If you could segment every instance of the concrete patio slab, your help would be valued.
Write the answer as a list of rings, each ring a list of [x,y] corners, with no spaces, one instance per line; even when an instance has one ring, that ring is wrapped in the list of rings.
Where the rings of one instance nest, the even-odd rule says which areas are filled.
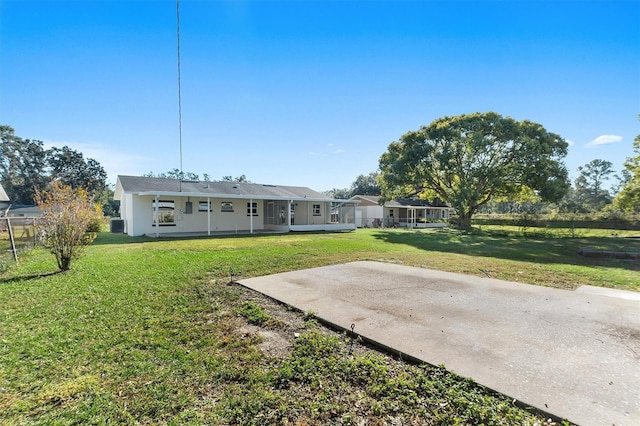
[[[447,369],[527,404],[582,425],[640,425],[640,301],[630,292],[569,291],[378,262],[355,262],[240,280],[241,284],[306,312],[313,311],[318,318],[347,330],[355,323],[354,331],[366,339],[403,354],[434,365],[444,364]]]

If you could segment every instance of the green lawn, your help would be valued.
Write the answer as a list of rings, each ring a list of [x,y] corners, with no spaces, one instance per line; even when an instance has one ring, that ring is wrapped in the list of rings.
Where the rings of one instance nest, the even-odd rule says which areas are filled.
[[[408,366],[361,347],[356,354],[349,355],[350,341],[346,336],[328,333],[311,321],[300,327],[300,337],[294,341],[291,325],[277,316],[286,310],[256,297],[256,304],[245,304],[251,293],[228,283],[231,277],[247,277],[356,260],[375,260],[568,288],[583,284],[638,290],[640,262],[605,259],[586,259],[576,255],[579,248],[588,246],[611,250],[640,251],[640,240],[608,236],[572,238],[548,235],[544,238],[523,238],[516,232],[486,230],[482,232],[378,230],[371,229],[341,234],[299,234],[158,241],[102,233],[82,258],[76,261],[69,272],[56,274],[54,257],[39,249],[25,254],[17,264],[0,273],[0,424],[166,423],[171,424],[355,424],[364,418],[374,425],[402,418],[405,424],[499,423],[506,424],[535,423],[535,418],[514,406],[510,400],[492,395],[476,385],[437,368]],[[260,350],[261,336],[244,328],[255,318],[261,318],[260,327],[291,337],[293,348],[283,357],[271,357]]]

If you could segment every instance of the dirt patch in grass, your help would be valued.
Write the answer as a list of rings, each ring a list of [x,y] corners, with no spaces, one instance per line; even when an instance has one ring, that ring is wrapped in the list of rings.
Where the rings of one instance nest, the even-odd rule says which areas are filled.
[[[250,314],[234,307],[235,316],[241,319],[236,330],[227,330],[247,342],[253,341],[264,358],[260,364],[261,374],[253,373],[254,381],[249,389],[239,382],[231,386],[218,397],[221,402],[219,414],[224,423],[235,424],[296,424],[315,425],[338,424],[367,425],[478,424],[558,424],[552,420],[518,406],[516,401],[494,393],[473,382],[434,366],[409,364],[367,345],[343,332],[338,332],[317,323],[310,314],[302,313],[268,297],[237,284],[225,284],[238,295],[237,306],[252,306]],[[261,317],[268,318],[257,325],[244,316],[255,316],[258,309]],[[265,380],[260,384],[254,380],[259,375]],[[236,398],[230,396],[229,392],[235,392]]]

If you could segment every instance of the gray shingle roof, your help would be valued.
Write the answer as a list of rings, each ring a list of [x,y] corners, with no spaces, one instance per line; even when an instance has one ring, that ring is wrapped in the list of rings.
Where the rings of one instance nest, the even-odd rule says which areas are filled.
[[[421,199],[403,198],[399,198],[392,200],[388,200],[384,203],[384,207],[448,207],[447,204],[440,202],[439,200],[431,201]],[[379,196],[355,195],[354,198],[357,197],[368,200],[371,202],[379,204],[381,197]]]
[[[191,181],[182,181],[175,179],[171,179],[129,176],[117,176],[123,192],[130,193],[140,193],[180,194],[203,197],[212,196],[228,196],[232,198],[245,198],[249,197],[283,199],[296,199],[331,200],[330,197],[306,187],[259,184],[255,183],[221,182]]]
[[[447,205],[443,203],[435,201],[434,202],[426,200],[418,199],[399,198],[399,199],[390,200],[385,203],[385,207],[447,207]]]
[[[369,201],[370,202],[375,204],[379,204],[380,196],[362,195],[355,195],[351,198],[358,198]]]

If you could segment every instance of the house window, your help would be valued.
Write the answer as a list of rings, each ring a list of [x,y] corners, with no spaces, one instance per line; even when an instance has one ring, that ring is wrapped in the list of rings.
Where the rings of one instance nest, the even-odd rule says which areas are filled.
[[[210,212],[212,211],[211,206],[211,202],[209,201],[199,201],[198,210],[200,212]]]
[[[160,226],[175,226],[175,215],[174,217],[175,204],[174,200],[158,200],[157,206],[155,199],[152,204],[153,208],[153,225],[155,226],[156,222]],[[156,216],[156,211],[157,213],[157,219]]]
[[[257,202],[248,202],[247,205],[247,216],[258,216],[257,209]]]
[[[321,208],[320,204],[313,204],[313,216],[321,216]]]
[[[233,203],[231,202],[222,202],[221,205],[221,212],[234,212]]]

